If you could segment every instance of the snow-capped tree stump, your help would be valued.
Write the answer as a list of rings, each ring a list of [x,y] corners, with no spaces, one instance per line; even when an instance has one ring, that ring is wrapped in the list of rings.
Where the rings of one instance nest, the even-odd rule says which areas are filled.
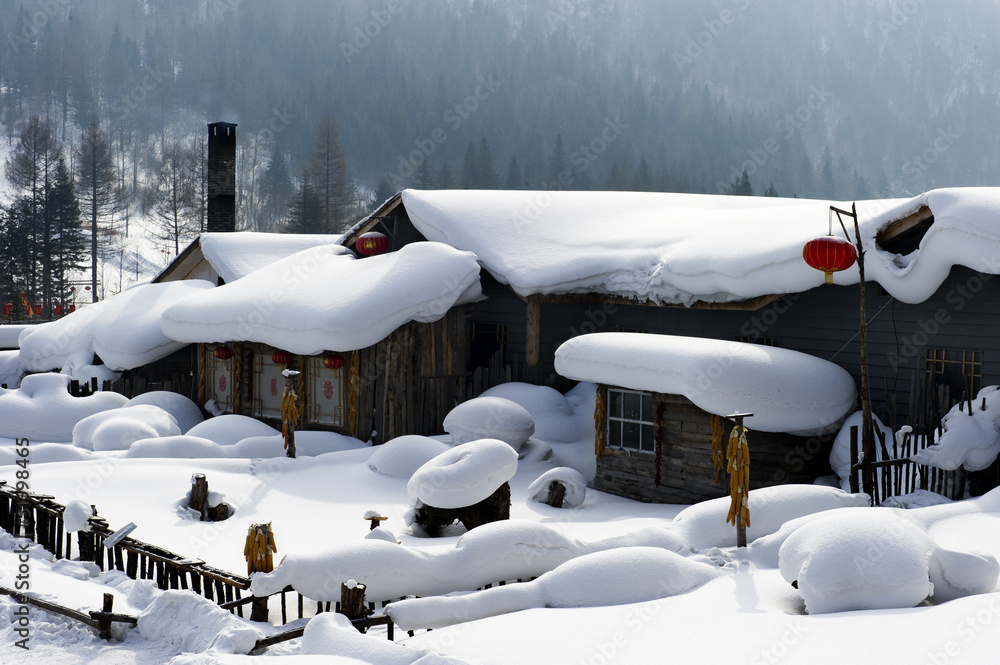
[[[566,489],[565,485],[558,481],[553,481],[549,486],[549,494],[546,503],[551,506],[557,508],[562,508],[563,502],[565,497]]]
[[[492,494],[482,501],[472,506],[450,509],[440,508],[428,505],[421,506],[414,511],[415,522],[430,536],[435,537],[440,535],[442,528],[458,520],[469,530],[490,522],[509,519],[510,515],[510,500],[511,492],[509,483],[505,482]]]
[[[188,507],[198,512],[199,514],[204,515],[208,494],[208,484],[206,476],[201,473],[192,474],[192,485]]]
[[[340,612],[352,620],[363,619],[374,612],[367,606],[365,597],[366,591],[366,586],[349,579],[349,582],[342,583],[341,592]],[[363,628],[358,629],[365,633]]]

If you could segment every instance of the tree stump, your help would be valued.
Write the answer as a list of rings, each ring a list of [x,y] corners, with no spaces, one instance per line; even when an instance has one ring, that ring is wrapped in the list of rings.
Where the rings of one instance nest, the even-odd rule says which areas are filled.
[[[566,488],[560,481],[552,481],[549,486],[549,494],[546,503],[551,506],[557,508],[562,508],[565,496]]]
[[[491,495],[482,501],[472,506],[453,509],[448,509],[425,505],[415,510],[415,522],[429,535],[436,538],[444,527],[459,520],[469,530],[490,522],[509,519],[510,513],[510,497],[511,493],[509,484],[505,482]]]
[[[340,612],[352,620],[363,619],[373,612],[367,606],[365,597],[366,585],[354,582],[353,586],[348,583],[343,583],[341,589],[341,595]],[[364,628],[359,630],[365,632]]]
[[[201,473],[192,474],[192,485],[188,507],[196,511],[204,517],[204,514],[209,490],[206,476]]]

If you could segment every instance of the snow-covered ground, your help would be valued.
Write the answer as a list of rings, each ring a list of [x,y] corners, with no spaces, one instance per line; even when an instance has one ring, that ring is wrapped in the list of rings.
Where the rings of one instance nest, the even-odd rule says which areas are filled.
[[[361,636],[329,614],[309,621],[305,637],[273,648],[265,657],[296,663],[648,663],[849,663],[864,659],[882,663],[991,663],[1000,647],[1000,609],[996,557],[1000,557],[1000,490],[978,499],[910,510],[860,507],[865,498],[822,486],[790,486],[751,493],[751,547],[738,551],[724,516],[729,499],[684,506],[642,504],[588,489],[577,507],[557,509],[530,499],[533,481],[553,469],[582,465],[593,445],[584,435],[574,442],[539,439],[556,422],[584,424],[592,416],[585,385],[573,392],[575,409],[534,387],[511,385],[499,391],[506,398],[530,402],[536,433],[521,446],[512,486],[511,520],[469,531],[455,525],[440,539],[417,537],[406,527],[409,476],[440,453],[452,450],[449,441],[412,437],[378,448],[325,439],[312,444],[313,457],[283,458],[278,445],[265,457],[183,458],[180,445],[172,457],[131,457],[128,452],[31,441],[27,476],[32,491],[96,506],[113,529],[135,521],[133,536],[233,572],[245,571],[244,542],[250,524],[271,522],[277,543],[276,562],[289,555],[270,577],[321,597],[323,585],[339,590],[340,577],[355,579],[386,595],[458,592],[434,598],[399,602],[393,612],[401,626],[444,626],[409,638],[400,630],[392,646],[381,631]],[[16,601],[0,596],[0,663],[246,663],[255,658],[241,655],[256,636],[277,630],[239,620],[186,592],[160,593],[150,585],[77,562],[55,562],[36,546],[29,552],[31,593],[80,609],[97,609],[105,592],[115,594],[115,610],[142,617],[140,624],[103,643],[90,629],[36,609],[30,614],[30,652],[17,648]],[[219,524],[196,521],[184,506],[193,473],[204,473],[215,496],[235,509],[232,518]],[[196,425],[193,435],[236,453],[235,439],[254,434],[244,422],[218,418]],[[3,533],[0,537],[0,584],[13,588],[20,563],[17,540]],[[2,439],[0,479],[16,482],[16,441]],[[488,579],[541,575],[535,583],[468,592]],[[369,510],[388,517],[379,531],[400,543],[369,539]],[[422,469],[423,478],[443,465],[441,460]],[[278,602],[272,602],[271,621],[278,621]]]

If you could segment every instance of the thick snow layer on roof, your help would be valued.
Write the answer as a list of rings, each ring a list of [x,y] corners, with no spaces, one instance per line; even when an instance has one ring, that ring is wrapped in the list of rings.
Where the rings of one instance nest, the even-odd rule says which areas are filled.
[[[593,333],[572,338],[558,348],[555,355],[555,370],[567,378],[640,390],[682,395],[707,412],[723,416],[739,412],[755,414],[744,423],[750,429],[811,435],[830,430],[853,408],[856,394],[854,380],[846,370],[830,362],[792,350],[760,345],[690,337],[633,333]]]
[[[480,298],[479,267],[474,255],[437,243],[422,242],[408,245],[396,252],[359,260],[338,254],[340,249],[331,245],[316,247],[280,260],[240,280],[180,302],[163,312],[162,330],[173,339],[184,342],[256,341],[310,356],[325,351],[348,351],[372,346],[409,321],[431,322],[442,318],[452,306]]]
[[[124,396],[113,392],[98,392],[86,397],[74,397],[68,393],[69,375],[45,373],[25,376],[19,389],[0,390],[0,436],[14,438],[22,437],[43,442],[71,442],[74,428],[79,421],[92,415],[112,409],[116,410],[128,401]]]
[[[161,330],[160,319],[163,310],[179,300],[215,286],[205,280],[184,280],[175,282],[140,285],[100,302],[82,308],[62,318],[38,327],[21,339],[20,363],[28,371],[70,370],[91,364],[96,352],[107,367],[116,371],[135,368],[158,360],[181,348],[185,345],[167,337]]]
[[[341,239],[338,235],[287,234],[251,232],[224,233],[204,233],[199,238],[200,247],[205,258],[215,271],[228,284],[242,278],[278,260],[299,252],[322,245],[336,244]],[[339,247],[333,252],[342,253],[350,253],[348,249]]]
[[[828,233],[829,205],[848,210],[851,204],[813,200],[661,193],[497,191],[405,191],[401,195],[410,220],[425,237],[476,253],[488,271],[520,295],[594,292],[662,303],[725,302],[773,294],[801,292],[823,284],[823,275],[803,262],[802,248],[809,239]],[[926,300],[940,285],[954,264],[990,273],[1000,272],[1000,189],[992,188],[938,189],[909,200],[858,201],[859,224],[866,253],[866,278],[882,285],[892,296],[910,303]],[[874,238],[881,228],[918,210],[927,205],[936,218],[916,253],[905,257],[878,249]],[[834,275],[836,284],[858,283],[858,271],[848,270]]]

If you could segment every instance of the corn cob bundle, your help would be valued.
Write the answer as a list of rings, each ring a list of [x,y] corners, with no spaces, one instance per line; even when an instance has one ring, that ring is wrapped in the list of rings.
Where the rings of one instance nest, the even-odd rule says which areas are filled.
[[[293,389],[286,385],[283,391],[281,403],[282,425],[282,436],[285,442],[284,446],[287,450],[288,430],[289,426],[294,427],[294,423],[298,420],[298,410],[296,402],[297,395]]]
[[[732,431],[729,438],[727,465],[730,476],[731,504],[727,517],[727,522],[737,526],[737,514],[745,526],[750,526],[748,500],[749,474],[749,450],[746,437],[746,428],[737,425]]]
[[[712,432],[711,448],[713,465],[715,470],[715,481],[718,486],[720,480],[720,474],[725,466],[724,452],[722,444],[723,432],[722,418],[718,415],[712,414],[711,418]]]
[[[244,554],[247,562],[248,574],[255,572],[271,572],[273,568],[273,553],[276,549],[273,533],[269,524],[255,524],[250,526],[245,544]]]

